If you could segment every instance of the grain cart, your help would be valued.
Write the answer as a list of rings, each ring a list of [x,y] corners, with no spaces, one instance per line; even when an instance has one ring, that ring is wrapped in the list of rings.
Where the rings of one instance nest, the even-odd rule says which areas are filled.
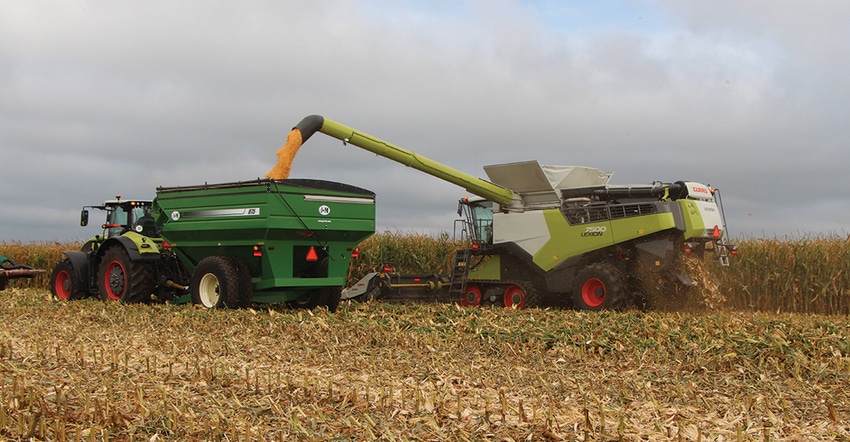
[[[252,181],[177,187],[159,187],[154,201],[110,201],[101,206],[84,206],[80,224],[87,225],[89,208],[105,210],[107,214],[104,233],[86,242],[80,251],[63,252],[66,257],[56,265],[51,280],[52,293],[61,300],[92,296],[131,303],[164,300],[180,303],[192,301],[205,307],[242,307],[252,303],[286,303],[292,306],[311,308],[321,305],[336,309],[352,255],[357,244],[375,232],[374,194],[367,190],[335,182],[299,179],[281,180],[259,179]]]
[[[450,297],[466,305],[477,305],[489,300],[510,307],[536,306],[545,298],[556,301],[570,300],[577,308],[593,310],[622,308],[630,296],[642,292],[640,274],[648,272],[655,276],[651,280],[690,285],[694,280],[679,271],[679,256],[688,251],[699,254],[710,248],[725,266],[736,247],[723,243],[725,221],[713,189],[704,184],[684,181],[628,186],[609,185],[612,174],[594,168],[573,166],[545,166],[533,161],[488,166],[484,168],[490,180],[477,178],[318,115],[305,118],[295,126],[288,140],[296,140],[289,148],[296,150],[317,131],[460,186],[481,198],[460,200],[459,214],[464,215],[462,232],[469,241],[469,247],[458,251],[453,259],[453,270],[447,285]],[[369,292],[379,285],[372,281],[362,280],[346,291],[344,298],[351,298]],[[375,272],[371,278],[388,278],[387,273]]]

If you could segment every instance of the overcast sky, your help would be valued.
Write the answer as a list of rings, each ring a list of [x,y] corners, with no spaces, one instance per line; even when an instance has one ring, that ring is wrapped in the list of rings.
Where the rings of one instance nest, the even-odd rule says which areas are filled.
[[[614,185],[684,180],[701,181],[720,189],[732,237],[845,236],[850,232],[850,145],[850,1],[552,1],[488,0],[452,1],[24,1],[0,0],[0,241],[63,241],[84,239],[101,232],[97,226],[78,227],[80,206],[101,203],[119,193],[125,198],[153,199],[156,187],[247,180],[266,175],[290,129],[306,115],[317,113],[481,178],[484,165],[535,159],[544,164],[589,166],[612,172]],[[291,176],[347,182],[376,192],[378,231],[425,232],[451,231],[457,199],[467,194],[463,189],[317,133],[300,149]]]

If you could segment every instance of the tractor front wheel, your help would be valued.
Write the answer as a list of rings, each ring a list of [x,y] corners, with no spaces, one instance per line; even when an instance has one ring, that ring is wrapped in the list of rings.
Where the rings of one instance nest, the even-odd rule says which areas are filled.
[[[135,303],[149,301],[154,290],[156,284],[153,266],[149,263],[136,261],[132,261],[124,247],[114,246],[106,250],[102,257],[98,270],[98,292],[101,299],[105,301],[111,301],[118,300],[124,303]]]
[[[621,310],[625,304],[626,296],[626,287],[622,273],[610,264],[604,263],[596,263],[587,266],[579,272],[575,280],[572,291],[573,300],[576,307],[583,310]]]
[[[57,299],[65,301],[77,300],[83,297],[85,293],[84,282],[79,278],[73,264],[70,259],[66,258],[56,264],[51,275],[50,288],[53,296]]]

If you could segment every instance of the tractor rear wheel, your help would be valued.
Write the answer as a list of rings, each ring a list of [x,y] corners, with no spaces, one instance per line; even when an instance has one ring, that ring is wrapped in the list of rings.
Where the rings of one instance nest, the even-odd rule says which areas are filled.
[[[80,299],[85,295],[84,281],[77,277],[76,269],[70,259],[66,258],[56,264],[51,275],[50,288],[53,296],[57,299],[67,301]]]
[[[584,310],[619,310],[624,307],[626,298],[626,285],[622,273],[613,266],[606,263],[595,263],[588,266],[579,272],[573,285],[572,294],[574,305],[578,308]]]
[[[193,303],[208,308],[243,308],[249,306],[253,295],[253,289],[249,270],[245,264],[237,258],[225,256],[211,256],[201,260],[193,272],[190,288]]]
[[[98,292],[101,299],[105,301],[117,300],[127,304],[132,303],[145,302],[150,300],[156,284],[154,273],[154,267],[149,263],[136,261],[132,261],[124,247],[114,246],[106,250],[102,257],[98,270]]]

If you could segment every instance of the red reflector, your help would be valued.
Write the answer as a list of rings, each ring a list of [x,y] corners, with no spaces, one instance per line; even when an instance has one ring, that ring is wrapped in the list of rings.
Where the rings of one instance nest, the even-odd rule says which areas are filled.
[[[684,250],[685,253],[691,253],[692,251],[693,250],[689,247],[686,247]]]
[[[479,248],[479,246],[477,242],[473,242],[472,247],[473,250],[478,250]]]
[[[415,277],[414,280],[415,283],[417,283],[421,282],[421,278],[417,277]]]
[[[318,255],[315,249],[315,247],[310,247],[310,248],[306,256],[306,261],[308,261],[313,262],[318,261]]]
[[[719,227],[715,225],[712,235],[715,238],[720,238],[720,234]]]
[[[737,255],[737,249],[732,249],[731,251],[731,255]]]

